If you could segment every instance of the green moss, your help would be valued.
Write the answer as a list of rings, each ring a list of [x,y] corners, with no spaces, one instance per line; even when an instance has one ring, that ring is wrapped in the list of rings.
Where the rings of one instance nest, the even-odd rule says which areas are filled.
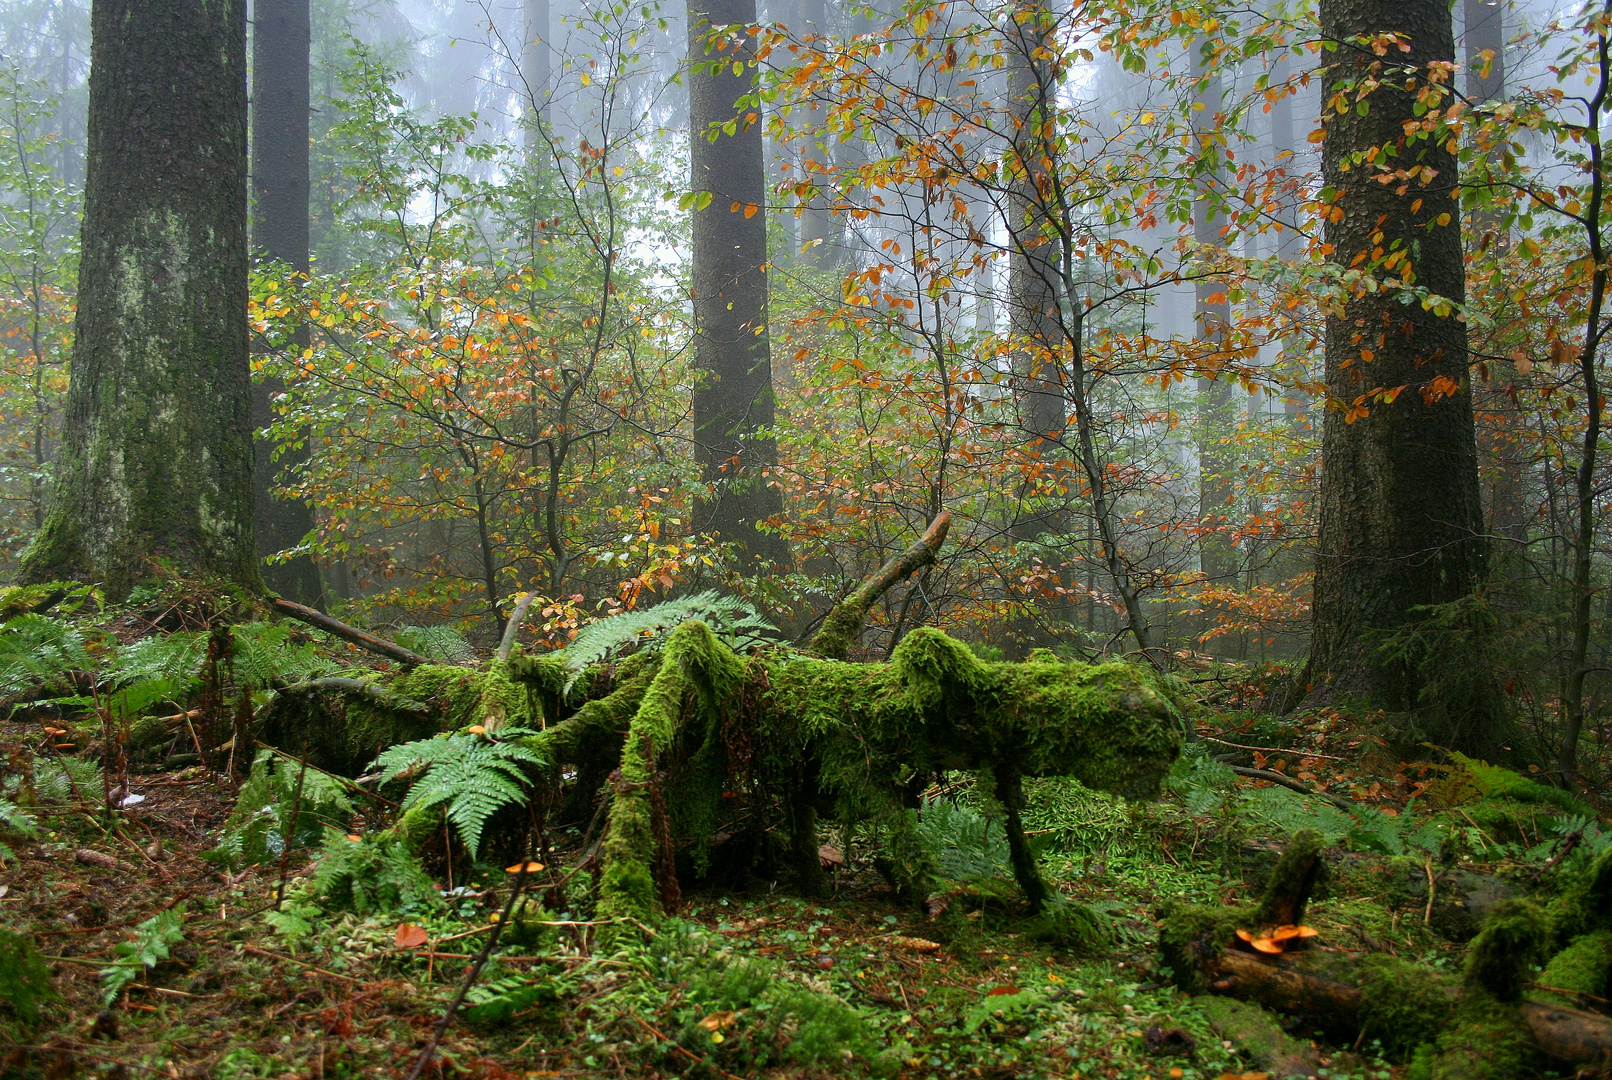
[[[1469,987],[1480,989],[1501,1002],[1512,1002],[1518,999],[1525,984],[1533,980],[1533,968],[1544,959],[1544,953],[1551,936],[1550,920],[1538,905],[1528,900],[1511,900],[1498,905],[1487,920],[1483,929],[1468,947],[1464,969],[1465,979]]]
[[[1304,909],[1309,899],[1326,897],[1330,871],[1324,857],[1325,840],[1319,831],[1306,829],[1295,832],[1288,842],[1270,876],[1254,922],[1261,926],[1296,924],[1302,922]]]
[[[548,725],[541,733],[526,740],[527,745],[542,754],[546,760],[572,762],[582,753],[598,748],[601,743],[611,743],[613,757],[629,726],[657,669],[653,664],[640,668],[635,677],[619,682],[609,694],[586,702],[565,720]]]
[[[811,885],[805,853],[816,852],[812,832],[820,804],[848,823],[872,820],[882,835],[892,879],[908,894],[926,895],[933,872],[907,809],[910,785],[939,770],[1009,768],[1025,776],[1072,776],[1090,788],[1130,797],[1154,796],[1180,750],[1184,724],[1148,673],[1124,664],[1092,666],[1047,660],[1021,664],[981,662],[966,646],[933,629],[909,633],[889,664],[853,664],[775,652],[741,660],[698,622],[674,630],[629,723],[604,852],[606,910],[643,919],[655,910],[650,868],[656,847],[648,809],[648,782],[667,753],[667,800],[678,835],[689,839],[698,870],[722,821],[743,807],[750,851],[787,850],[803,886]],[[565,762],[570,733],[547,740],[556,762]],[[786,844],[761,840],[772,832],[791,836]]]
[[[1583,1004],[1580,993],[1604,1000],[1612,996],[1612,930],[1603,930],[1577,937],[1563,950],[1552,957],[1537,981],[1541,987],[1549,987],[1577,993],[1563,994],[1542,991],[1541,998],[1554,1003],[1577,1007]]]
[[[1205,973],[1216,964],[1221,953],[1233,939],[1238,928],[1248,921],[1248,910],[1215,906],[1168,903],[1158,908],[1157,915],[1162,920],[1158,933],[1159,950],[1162,961],[1171,971],[1177,984],[1187,993],[1203,993],[1207,988]]]
[[[510,663],[506,660],[493,659],[483,670],[480,678],[478,709],[480,713],[479,722],[491,731],[506,727],[536,727],[541,714],[534,707],[533,692],[515,681],[511,675]]]
[[[1589,867],[1567,876],[1562,885],[1560,894],[1550,906],[1559,945],[1576,936],[1604,929],[1612,930],[1612,849],[1600,855]]]
[[[1361,957],[1356,967],[1356,980],[1362,992],[1361,1025],[1367,1039],[1378,1039],[1388,1054],[1399,1059],[1413,1054],[1419,1046],[1433,1042],[1449,1021],[1453,1008],[1452,989],[1444,979],[1426,966],[1385,954]]]
[[[1237,1044],[1259,1069],[1273,1074],[1282,1080],[1310,1075],[1314,1067],[1314,1052],[1307,1044],[1287,1034],[1274,1017],[1257,1005],[1224,997],[1204,995],[1193,1000],[1218,1035]]]
[[[1431,1080],[1512,1080],[1541,1074],[1541,1053],[1531,1031],[1516,1009],[1478,992],[1468,992],[1455,1010],[1453,1021],[1439,1036],[1427,1070]]]
[[[850,647],[858,642],[865,626],[866,610],[853,597],[839,603],[832,609],[810,644],[811,651],[825,658],[843,661],[848,654]]]
[[[665,753],[678,729],[686,694],[692,689],[706,716],[719,716],[743,678],[743,663],[720,642],[703,622],[688,622],[677,628],[666,640],[659,668],[650,682],[631,721],[622,754],[619,783],[611,803],[602,855],[605,866],[601,881],[600,914],[649,920],[661,914],[652,865],[659,847],[653,828],[649,786],[654,778],[658,756]]]
[[[1536,782],[1510,770],[1452,752],[1451,756],[1463,769],[1481,794],[1487,798],[1537,804],[1547,804],[1571,815],[1595,817],[1595,810],[1573,793]]]

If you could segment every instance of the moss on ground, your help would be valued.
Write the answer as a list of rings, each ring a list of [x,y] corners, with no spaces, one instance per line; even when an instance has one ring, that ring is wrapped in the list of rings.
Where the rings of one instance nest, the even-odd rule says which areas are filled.
[[[1607,1000],[1612,997],[1612,931],[1603,930],[1577,937],[1564,949],[1551,958],[1538,980],[1542,1000],[1575,1007],[1581,1006],[1584,1000],[1578,995],[1589,995],[1591,999]],[[1556,989],[1573,993],[1555,993]]]
[[[1355,978],[1362,991],[1361,1027],[1366,1039],[1377,1039],[1389,1055],[1399,1059],[1410,1057],[1422,1045],[1434,1042],[1443,1028],[1449,1023],[1454,1003],[1449,982],[1423,965],[1387,954],[1362,956],[1354,966]]]
[[[1161,958],[1178,985],[1187,993],[1203,993],[1207,988],[1205,973],[1213,968],[1222,952],[1234,938],[1236,930],[1249,921],[1249,909],[1175,903],[1164,903],[1155,911],[1159,921],[1158,946]]]
[[[1418,1054],[1407,1073],[1407,1080],[1513,1080],[1540,1074],[1541,1053],[1531,1031],[1515,1009],[1480,992],[1466,994],[1454,1011],[1451,1023],[1440,1032],[1431,1052]]]

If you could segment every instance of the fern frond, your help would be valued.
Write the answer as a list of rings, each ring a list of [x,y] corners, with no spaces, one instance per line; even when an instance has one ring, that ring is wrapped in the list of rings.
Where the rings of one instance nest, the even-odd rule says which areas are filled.
[[[8,833],[24,839],[33,839],[37,834],[37,825],[33,816],[6,798],[0,798],[0,832]],[[15,854],[7,844],[0,842],[0,862],[16,859]]]
[[[298,683],[339,673],[345,669],[312,643],[296,644],[291,641],[293,627],[288,623],[246,623],[233,627],[234,651],[232,657],[234,679],[238,685],[253,690]]]
[[[163,680],[186,685],[199,678],[206,655],[208,635],[201,632],[176,632],[146,637],[116,651],[102,666],[107,678],[116,686],[128,686],[140,682]]]
[[[217,846],[204,854],[210,861],[229,866],[263,864],[279,858],[285,852],[288,834],[292,848],[310,847],[318,843],[326,828],[344,821],[357,811],[346,790],[337,780],[311,769],[304,771],[299,763],[286,760],[267,748],[259,753],[242,787]],[[295,806],[296,819],[289,820]]]
[[[737,651],[752,645],[776,639],[780,632],[750,605],[742,600],[709,590],[687,596],[671,599],[644,609],[625,612],[590,624],[582,629],[563,651],[565,665],[572,673],[564,687],[567,694],[588,667],[607,658],[633,649],[654,650],[659,648],[673,629],[691,620],[704,621],[720,639]]]
[[[375,764],[382,768],[382,784],[408,774],[412,779],[411,788],[401,804],[404,811],[443,806],[445,818],[453,825],[468,850],[477,854],[484,825],[503,806],[526,804],[529,785],[523,766],[540,766],[546,763],[540,755],[520,742],[495,740],[476,735],[455,733],[395,746],[378,757]],[[521,729],[509,729],[499,735],[520,737],[530,733]]]
[[[0,695],[14,694],[38,683],[52,683],[67,671],[95,666],[86,647],[84,635],[73,625],[47,616],[29,613],[13,617],[0,626]]]

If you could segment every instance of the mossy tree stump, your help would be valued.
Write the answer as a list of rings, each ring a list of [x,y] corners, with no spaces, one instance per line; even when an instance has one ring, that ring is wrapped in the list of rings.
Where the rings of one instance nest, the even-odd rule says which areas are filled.
[[[987,771],[1005,807],[1016,875],[1033,907],[1049,896],[1031,858],[1019,816],[1019,781],[1025,777],[1069,775],[1095,789],[1138,798],[1152,797],[1180,751],[1185,726],[1155,673],[1120,662],[1094,666],[1042,657],[1025,663],[987,663],[940,631],[921,629],[907,635],[889,663],[850,663],[780,650],[744,657],[727,648],[703,623],[689,622],[672,632],[658,658],[638,663],[598,699],[561,703],[563,664],[556,655],[511,659],[511,675],[533,686],[555,711],[576,710],[530,741],[553,765],[598,773],[601,742],[611,745],[601,911],[645,920],[661,915],[674,853],[698,875],[709,870],[722,840],[808,894],[822,890],[816,828],[825,813],[846,824],[877,823],[897,882],[921,898],[933,872],[916,837],[910,808],[930,777],[949,770]]]

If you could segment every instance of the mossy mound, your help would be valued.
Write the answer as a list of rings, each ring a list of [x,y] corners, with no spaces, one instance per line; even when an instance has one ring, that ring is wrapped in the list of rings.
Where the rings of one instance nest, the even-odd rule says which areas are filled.
[[[1449,1023],[1454,1003],[1448,981],[1422,965],[1386,954],[1364,956],[1354,964],[1355,977],[1361,990],[1361,1028],[1367,1039],[1378,1039],[1387,1054],[1396,1059],[1407,1059],[1422,1045],[1434,1042],[1443,1028]]]
[[[1586,995],[1592,1000],[1606,1000],[1612,996],[1612,931],[1603,930],[1577,937],[1563,950],[1552,957],[1538,980],[1541,1000],[1576,1007],[1582,1004],[1581,995]]]
[[[1406,1074],[1406,1080],[1509,1080],[1540,1075],[1542,1054],[1533,1034],[1516,1009],[1479,993],[1468,993],[1454,1010],[1451,1023],[1442,1030],[1434,1044],[1416,1054]]]
[[[931,629],[909,633],[888,664],[855,664],[772,650],[740,658],[700,622],[689,622],[669,635],[658,659],[613,681],[605,697],[563,707],[576,710],[532,741],[554,765],[586,765],[596,788],[605,764],[619,771],[603,853],[602,911],[643,919],[655,916],[670,900],[668,879],[679,854],[700,874],[712,868],[718,836],[747,858],[771,858],[808,893],[821,886],[814,829],[818,814],[829,813],[846,823],[874,821],[884,837],[892,878],[921,897],[932,874],[907,810],[929,776],[951,769],[987,771],[1011,788],[1021,776],[1073,776],[1090,788],[1131,797],[1153,796],[1179,753],[1185,725],[1155,676],[1126,664],[1082,665],[1044,657],[1022,664],[982,662],[967,646]],[[555,664],[512,663],[511,673],[559,706]],[[597,749],[612,733],[615,757],[601,763]]]
[[[1214,969],[1220,955],[1234,938],[1236,930],[1249,920],[1249,911],[1243,909],[1169,902],[1160,906],[1154,914],[1160,920],[1158,945],[1161,958],[1179,987],[1189,993],[1203,993],[1208,989],[1206,973]]]

